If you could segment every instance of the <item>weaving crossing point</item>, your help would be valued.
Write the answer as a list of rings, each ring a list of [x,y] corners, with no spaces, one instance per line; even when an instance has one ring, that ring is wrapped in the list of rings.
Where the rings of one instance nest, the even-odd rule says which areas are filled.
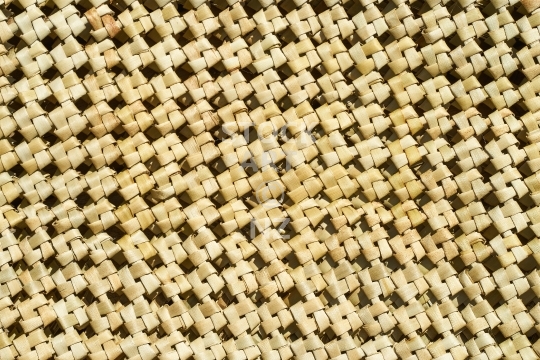
[[[539,360],[540,356],[540,0],[0,0],[0,359],[41,360],[255,360],[398,360]]]

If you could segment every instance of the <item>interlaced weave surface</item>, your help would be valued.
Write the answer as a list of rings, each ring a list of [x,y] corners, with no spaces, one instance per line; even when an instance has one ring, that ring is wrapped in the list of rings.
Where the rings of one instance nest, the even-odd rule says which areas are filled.
[[[0,359],[254,360],[395,359],[538,359],[540,355],[540,69],[540,0],[424,0],[215,0],[0,0]]]

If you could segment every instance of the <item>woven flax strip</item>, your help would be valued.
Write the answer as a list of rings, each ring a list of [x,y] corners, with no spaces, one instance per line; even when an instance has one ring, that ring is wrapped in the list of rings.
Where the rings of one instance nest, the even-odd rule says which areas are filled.
[[[509,360],[540,359],[540,0],[0,0],[0,360],[122,360],[210,360],[441,359]]]

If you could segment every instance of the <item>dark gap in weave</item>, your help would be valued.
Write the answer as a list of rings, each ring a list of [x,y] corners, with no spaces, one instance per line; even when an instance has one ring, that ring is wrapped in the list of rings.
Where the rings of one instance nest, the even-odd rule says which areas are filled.
[[[80,13],[83,17],[87,10],[91,9],[94,6],[87,0],[83,0],[73,4]]]
[[[19,131],[16,131],[11,134],[9,141],[12,144],[18,144],[24,141],[26,141],[23,136]],[[18,166],[19,166],[19,164],[15,165]]]
[[[513,39],[514,41],[514,43],[511,48],[512,48],[513,52],[516,53],[518,52],[525,47],[526,47],[526,44],[519,38],[517,37]]]
[[[85,33],[89,34],[89,27],[84,31],[76,36],[74,36],[75,39],[78,43],[83,44],[87,42],[89,38],[85,37]]]
[[[90,160],[88,163],[82,163],[82,164],[78,166],[76,170],[80,173],[85,174],[91,171],[96,170]]]
[[[16,8],[14,9],[12,8],[8,10],[13,13],[14,13],[17,11],[24,11],[25,7],[25,6],[22,5],[19,0],[15,0],[7,4],[5,4],[1,7],[7,8],[7,6],[11,6]]]
[[[158,73],[149,67],[146,67],[142,69],[141,72],[146,78],[148,81],[157,75],[158,75]],[[152,47],[154,44],[148,46]]]
[[[90,69],[85,66],[82,66],[77,69],[75,69],[75,72],[80,79],[84,79],[90,73]]]
[[[22,203],[23,199],[20,194],[20,196],[16,198],[12,201],[11,201],[10,205],[14,208],[17,209],[21,203]]]
[[[58,102],[54,94],[51,94],[50,96],[45,99],[44,100],[41,105],[44,111],[45,110],[46,112],[50,112],[52,111],[58,106]]]
[[[185,1],[184,3],[179,1],[177,3],[177,9],[180,15],[183,15],[190,11],[186,8],[184,6]]]
[[[45,5],[45,6],[40,7],[40,10],[44,13],[47,18],[51,15],[52,15],[55,10],[55,5],[54,7],[51,3],[47,2]]]
[[[523,71],[514,71],[508,78],[513,84],[519,87],[520,86],[524,84],[527,80],[525,76],[522,72]],[[517,102],[516,104],[513,105],[517,105]]]
[[[50,208],[54,207],[55,205],[59,205],[60,203],[56,197],[51,195],[47,198],[43,200],[43,204],[44,204]]]
[[[325,11],[328,10],[328,7],[323,0],[317,0],[313,1],[313,4],[310,4],[313,9],[315,13],[315,14],[319,15]]]
[[[117,173],[119,173],[123,171],[124,169],[124,161],[122,160],[122,156],[119,156],[117,160],[107,166]],[[125,139],[117,138],[118,143],[119,142]]]
[[[116,98],[111,99],[107,102],[110,107],[114,109],[115,108],[126,106],[121,96],[121,94],[120,94],[115,97]],[[124,106],[121,106],[122,105]]]
[[[89,200],[91,200],[91,199],[87,192],[84,191],[80,194],[79,194],[75,200],[76,204],[81,208],[84,208],[88,203],[89,205]]]
[[[17,96],[10,104],[9,102],[8,109],[13,113],[24,107],[24,103],[23,105],[18,97]],[[11,84],[11,81],[10,82]]]
[[[74,101],[75,106],[78,108],[81,113],[81,114],[86,110],[89,108],[89,103],[84,100],[86,100],[85,97],[82,97]],[[86,131],[89,131],[87,128]]]
[[[115,78],[121,74],[124,74],[125,76],[126,71],[121,62],[119,62],[109,69],[107,69],[109,73],[110,72],[116,74]]]
[[[113,239],[117,240],[121,238],[125,235],[124,231],[117,225],[111,227],[106,230],[107,234],[113,238]],[[125,258],[121,252],[117,253],[113,258],[117,263],[121,264],[125,262]]]
[[[81,225],[77,227],[78,232],[82,235],[84,236],[89,234],[90,232],[89,228],[85,225],[87,224],[81,224]],[[80,211],[81,211],[81,209],[77,209]],[[87,258],[86,258],[87,260],[89,259]],[[89,261],[86,262],[89,263]],[[54,228],[53,229],[54,231]]]
[[[476,106],[476,108],[484,118],[488,118],[488,116],[494,111],[485,103],[481,103]],[[488,99],[487,99],[487,100],[491,101]]]
[[[55,34],[53,33],[41,40],[42,43],[48,51],[49,51],[53,50],[55,43],[56,41],[57,43],[57,39],[54,38]],[[53,64],[49,70],[53,69],[56,73],[56,68]]]
[[[483,51],[486,51],[493,47],[494,45],[490,37],[486,34],[485,34],[482,36],[474,39]]]
[[[124,203],[124,198],[120,195],[118,191],[116,191],[114,192],[108,196],[108,201],[114,205],[116,207],[118,207]]]
[[[528,111],[528,109],[524,109],[522,105],[518,103],[516,103],[510,107],[510,110],[514,113],[516,118],[519,118],[525,115]]]
[[[494,81],[493,77],[489,75],[488,75],[485,70],[484,72],[482,72],[476,76],[479,82],[483,84],[487,84],[492,82]]]

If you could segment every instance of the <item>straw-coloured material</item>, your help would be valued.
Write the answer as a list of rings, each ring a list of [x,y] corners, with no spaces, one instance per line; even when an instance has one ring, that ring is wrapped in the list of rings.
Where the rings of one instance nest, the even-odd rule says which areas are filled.
[[[540,359],[540,0],[146,0],[0,0],[0,359],[218,360],[432,359],[519,360]]]

